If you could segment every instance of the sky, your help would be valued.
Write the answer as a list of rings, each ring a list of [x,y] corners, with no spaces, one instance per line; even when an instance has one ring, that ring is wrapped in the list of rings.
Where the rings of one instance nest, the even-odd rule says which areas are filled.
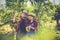
[[[55,4],[59,4],[60,2],[60,0],[55,0]],[[5,2],[5,0],[0,0],[0,4]],[[54,3],[54,0],[49,0],[53,3]]]
[[[59,4],[60,2],[60,0],[55,0],[55,4]],[[54,3],[54,0],[50,0],[50,1]]]
[[[5,0],[0,0],[0,4],[5,4],[6,3]]]

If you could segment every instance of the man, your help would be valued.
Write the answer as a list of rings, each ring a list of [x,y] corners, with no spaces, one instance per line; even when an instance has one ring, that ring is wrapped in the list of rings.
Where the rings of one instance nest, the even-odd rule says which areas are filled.
[[[27,21],[28,21],[26,17],[27,17],[27,11],[25,10],[23,10],[21,16],[20,15],[20,20],[18,22],[16,18],[18,14],[18,13],[15,14],[13,20],[14,23],[17,22],[16,31],[17,32],[16,36],[16,40],[20,40],[22,36],[23,37],[26,33],[26,29]]]
[[[33,34],[34,34],[37,29],[37,23],[34,19],[34,16],[36,16],[32,13],[30,13],[29,16],[28,27],[27,25],[26,30],[28,35]]]
[[[20,34],[26,34],[26,28],[27,20],[26,15],[27,17],[27,11],[25,10],[23,10],[19,21],[17,21],[16,17],[18,14],[17,12],[14,16],[13,22],[15,22],[13,23],[17,22],[17,25],[16,30],[18,34],[20,31]]]

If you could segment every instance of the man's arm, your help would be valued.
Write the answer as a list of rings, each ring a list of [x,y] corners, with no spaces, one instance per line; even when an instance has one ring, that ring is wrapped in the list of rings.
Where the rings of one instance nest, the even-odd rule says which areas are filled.
[[[18,13],[16,12],[14,16],[13,21],[14,23],[17,22],[16,16],[17,18]]]
[[[37,30],[37,22],[35,22],[34,25],[34,27],[30,27],[34,30]]]

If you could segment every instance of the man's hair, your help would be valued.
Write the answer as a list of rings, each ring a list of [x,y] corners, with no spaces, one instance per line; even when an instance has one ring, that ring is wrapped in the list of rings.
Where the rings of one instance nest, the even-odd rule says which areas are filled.
[[[27,10],[24,10],[21,12],[27,15]]]

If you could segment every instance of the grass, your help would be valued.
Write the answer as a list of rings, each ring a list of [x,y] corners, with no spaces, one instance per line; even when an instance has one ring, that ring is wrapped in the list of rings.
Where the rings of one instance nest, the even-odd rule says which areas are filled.
[[[50,23],[48,24],[48,23],[45,24],[38,27],[38,30],[35,35],[27,36],[27,35],[21,38],[20,40],[55,40],[55,38],[59,36],[60,37],[60,31],[55,30],[55,26],[56,24],[55,23],[51,23],[51,24]],[[5,34],[5,35],[3,36],[3,38],[1,38],[1,40],[5,39],[4,40],[16,40],[16,32],[12,33],[5,34],[5,32],[7,33],[8,31],[7,30],[9,30],[9,29],[11,30],[10,25],[8,24],[3,26],[3,27],[1,27],[0,29],[5,29],[3,30],[4,33],[3,34]],[[59,33],[59,34],[56,34],[56,33]],[[43,24],[43,21],[42,24]],[[6,30],[6,29],[8,29]],[[53,24],[53,25],[52,24]],[[42,26],[42,27],[41,27]],[[0,31],[1,32],[1,31]]]

